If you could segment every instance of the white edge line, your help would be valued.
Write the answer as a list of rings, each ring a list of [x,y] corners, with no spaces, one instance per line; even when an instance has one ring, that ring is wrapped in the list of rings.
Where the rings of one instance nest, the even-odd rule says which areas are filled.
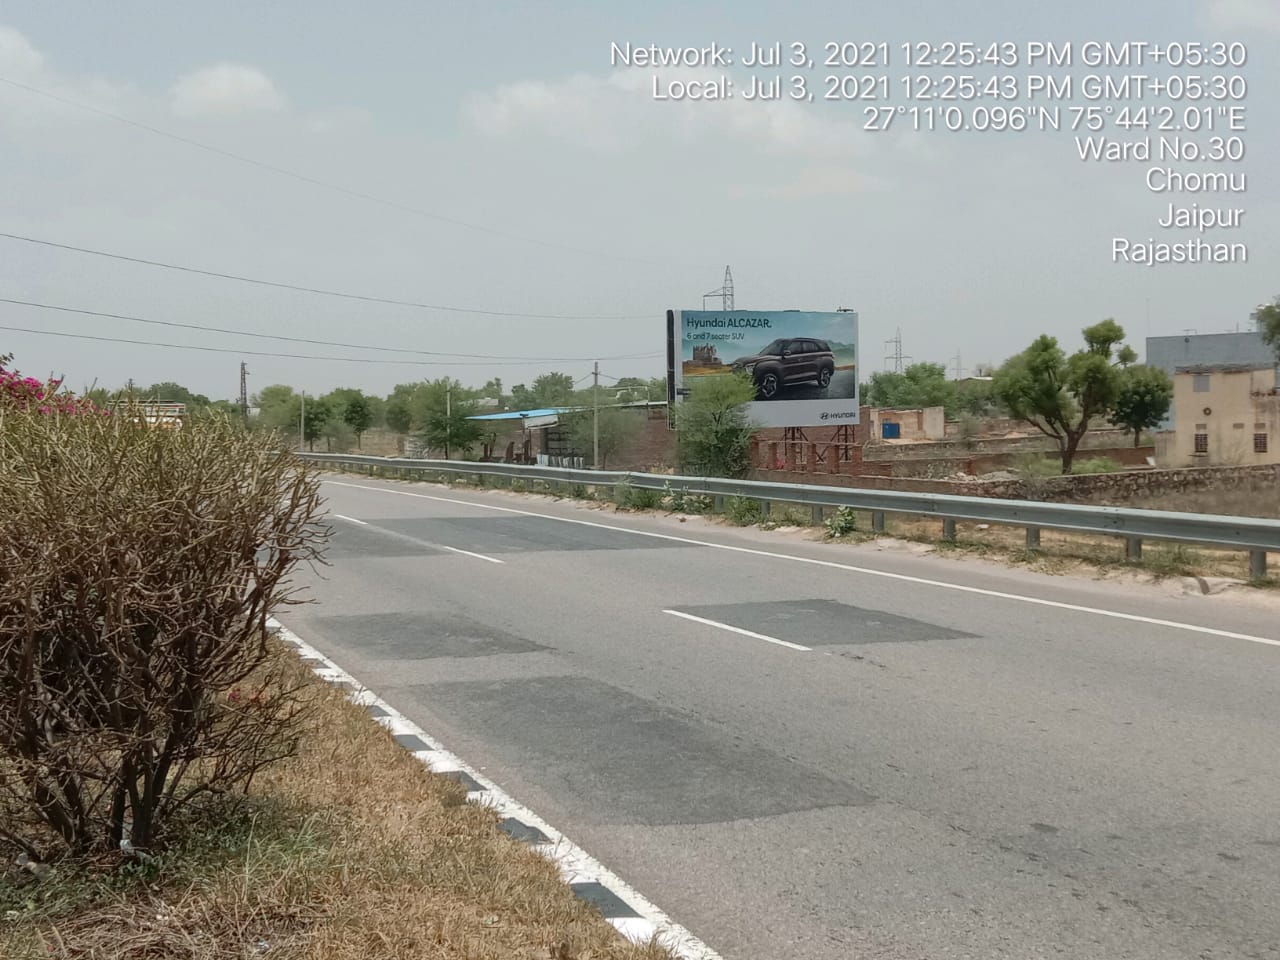
[[[324,666],[314,668],[315,673],[327,681],[349,683],[353,687],[347,698],[361,707],[376,706],[387,715],[375,719],[393,735],[408,734],[418,737],[429,749],[414,754],[433,772],[463,771],[483,787],[482,791],[468,793],[468,800],[489,806],[502,816],[512,817],[548,836],[549,843],[532,845],[558,866],[566,883],[595,881],[606,887],[641,916],[637,918],[605,918],[620,933],[640,945],[655,940],[676,956],[688,960],[723,960],[719,954],[671,919],[660,909],[532,811],[517,802],[475,769],[466,764],[326,656],[305,642],[273,616],[267,619],[268,628],[297,649],[300,656],[320,661]]]
[[[761,640],[799,651],[811,652],[812,648],[784,640],[757,633],[727,624],[671,609],[665,609],[661,612],[671,615],[745,636]]]
[[[375,492],[414,497],[583,525],[687,544],[844,570],[865,575],[1082,613],[1261,644],[1280,647],[1280,640],[1202,626],[1000,591],[863,567],[839,562],[775,552],[623,527],[592,521],[563,517],[466,500],[422,494],[382,487],[325,480],[324,483]]]
[[[366,521],[360,520],[356,518],[336,513],[332,515],[346,521],[359,525],[369,525]]]

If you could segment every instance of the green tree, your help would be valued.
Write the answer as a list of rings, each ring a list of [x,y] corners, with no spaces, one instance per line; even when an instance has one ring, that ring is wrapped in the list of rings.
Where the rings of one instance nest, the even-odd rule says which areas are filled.
[[[497,402],[496,408],[500,411],[505,409],[505,396],[503,392],[503,386],[501,378],[492,378],[482,387],[480,392],[482,397],[495,399]]]
[[[704,476],[741,478],[750,470],[750,442],[755,429],[747,414],[747,405],[755,399],[755,385],[745,373],[704,378],[694,382],[687,397],[676,407],[677,447],[682,471]]]
[[[574,380],[569,374],[554,372],[541,375],[534,380],[530,392],[532,396],[533,406],[538,408],[567,406],[572,403],[574,396]]]
[[[346,425],[354,436],[357,447],[360,446],[362,434],[373,424],[373,414],[369,398],[356,388],[339,388],[330,392],[324,398],[329,405],[333,415],[332,424],[342,423]]]
[[[201,412],[212,404],[208,396],[194,393],[180,384],[173,382],[162,382],[151,385],[141,392],[140,399],[166,402],[185,403],[191,413]]]
[[[943,406],[950,412],[955,403],[956,395],[955,385],[947,379],[946,369],[942,364],[923,362],[908,365],[902,373],[892,372],[878,372],[872,374],[863,402],[872,406],[892,408],[917,408]]]
[[[1276,353],[1277,361],[1280,362],[1280,295],[1274,297],[1271,303],[1260,306],[1252,313],[1252,318],[1266,343],[1270,345]]]
[[[268,430],[278,430],[290,432],[296,435],[298,427],[298,397],[293,388],[287,385],[277,384],[265,387],[254,396],[252,405],[258,409],[257,424]]]
[[[533,409],[537,406],[533,392],[525,384],[517,384],[512,387],[511,394],[511,407],[515,410],[524,410]]]
[[[475,414],[477,409],[473,401],[464,401],[451,405],[447,412],[443,407],[427,412],[420,431],[422,438],[430,448],[442,449],[446,460],[456,453],[461,453],[465,459],[471,448],[482,436],[482,428],[480,423],[469,418]]]
[[[1108,319],[1082,330],[1085,348],[1067,357],[1054,337],[1042,334],[1023,352],[1009,359],[995,374],[994,391],[1014,418],[1025,421],[1056,441],[1059,448],[1063,475],[1071,473],[1073,460],[1080,443],[1095,418],[1108,415],[1114,408],[1122,386],[1122,371],[1113,352],[1124,337],[1123,328],[1113,320]]]
[[[1171,380],[1163,370],[1145,365],[1129,366],[1123,371],[1120,388],[1110,420],[1114,424],[1132,431],[1134,435],[1134,447],[1139,445],[1141,432],[1158,426],[1167,414],[1172,403],[1174,389]]]
[[[955,383],[955,392],[952,410],[948,412],[957,416],[986,417],[999,415],[1002,411],[1001,405],[995,394],[992,381],[980,380],[971,380]]]
[[[389,429],[401,434],[406,434],[410,432],[413,426],[410,404],[414,388],[414,384],[401,384],[395,386],[391,395],[386,398],[383,407],[384,422]]]
[[[299,394],[292,408],[294,425],[302,421],[304,437],[309,450],[314,450],[314,441],[324,435],[325,427],[333,417],[331,405],[323,397],[304,397]]]
[[[630,411],[614,405],[600,407],[598,413],[600,468],[607,469],[609,462],[633,443],[643,425],[642,411]],[[595,447],[595,428],[596,418],[593,410],[585,409],[561,415],[560,419],[568,430],[575,452],[591,463]]]

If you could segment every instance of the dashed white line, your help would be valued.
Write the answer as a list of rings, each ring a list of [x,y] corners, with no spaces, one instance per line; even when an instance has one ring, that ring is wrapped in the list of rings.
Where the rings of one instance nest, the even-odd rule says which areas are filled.
[[[502,564],[506,562],[503,560],[473,552],[437,543],[432,543],[431,546],[450,552],[471,557],[495,564]]]
[[[698,623],[752,638],[761,640],[791,649],[804,652],[811,652],[812,648],[784,640],[757,633],[717,621],[700,617],[672,609],[663,609],[664,613]]]
[[[414,537],[351,517],[345,515],[334,513],[333,516],[364,526],[369,526],[372,530],[390,537],[403,540],[432,549],[437,549],[470,557],[494,564],[505,564],[503,560],[466,550]]]
[[[330,484],[373,492],[406,496],[546,519],[627,533],[634,535],[819,566],[904,582],[1121,620],[1266,645],[1280,647],[1280,640],[1208,627],[999,591],[862,567],[844,563],[781,553],[623,527],[597,522],[559,516],[453,498],[437,496],[381,487],[326,480]]]

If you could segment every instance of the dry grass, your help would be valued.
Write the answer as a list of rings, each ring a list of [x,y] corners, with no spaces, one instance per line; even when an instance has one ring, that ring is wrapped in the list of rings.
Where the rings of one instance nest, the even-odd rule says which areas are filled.
[[[62,866],[42,881],[14,868],[0,875],[0,955],[9,958],[92,958],[98,960],[288,958],[292,960],[369,960],[373,958],[524,958],[534,960],[670,960],[665,950],[626,943],[594,910],[575,898],[551,863],[498,830],[493,812],[465,802],[465,788],[426,769],[339,692],[312,678],[304,692],[314,703],[300,755],[260,774],[248,797],[215,799],[192,812],[188,840],[146,865],[109,863]]]
[[[1116,537],[1041,530],[1040,550],[1027,550],[1023,528],[995,525],[982,530],[977,523],[958,522],[955,543],[942,542],[942,521],[936,518],[888,517],[886,526],[888,534],[904,539],[934,544],[943,550],[974,553],[990,559],[999,559],[1024,565],[1038,572],[1056,574],[1080,572],[1082,568],[1102,569],[1138,569],[1160,577],[1171,576],[1247,578],[1250,557],[1247,552],[1186,545],[1144,542],[1141,560],[1132,562],[1125,559],[1123,540]]]

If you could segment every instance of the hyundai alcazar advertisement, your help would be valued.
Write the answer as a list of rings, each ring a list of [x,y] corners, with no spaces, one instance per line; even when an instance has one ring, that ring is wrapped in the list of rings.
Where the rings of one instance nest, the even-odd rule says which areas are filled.
[[[755,389],[755,399],[748,410],[753,421],[763,427],[837,426],[857,423],[859,407],[857,358],[858,314],[851,311],[828,312],[723,310],[719,311],[680,311],[673,313],[671,334],[672,371],[677,401],[683,399],[698,381],[737,373],[750,379]]]

